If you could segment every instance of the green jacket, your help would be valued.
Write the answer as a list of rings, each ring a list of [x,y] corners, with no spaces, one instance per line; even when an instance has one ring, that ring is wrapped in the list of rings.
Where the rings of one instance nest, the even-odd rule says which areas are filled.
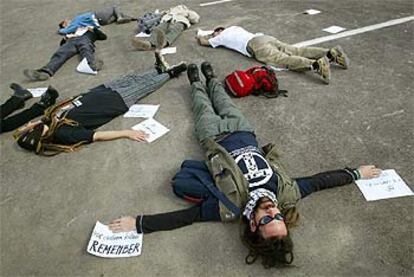
[[[206,150],[206,162],[208,167],[217,187],[225,194],[228,199],[241,209],[243,209],[248,200],[249,194],[249,185],[243,174],[233,158],[225,149],[212,139],[208,139],[205,143]],[[295,206],[298,201],[301,197],[298,186],[284,171],[278,160],[279,156],[273,144],[269,144],[262,148],[265,154],[265,158],[276,174],[278,178],[278,190],[277,192],[278,206],[282,213]],[[221,203],[219,202],[221,221],[232,221],[238,218]]]

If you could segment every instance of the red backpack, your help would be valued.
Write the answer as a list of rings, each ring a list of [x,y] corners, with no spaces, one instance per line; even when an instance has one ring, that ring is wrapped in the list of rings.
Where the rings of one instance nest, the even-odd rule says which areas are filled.
[[[278,90],[278,81],[274,70],[267,66],[256,66],[243,71],[237,70],[230,74],[226,76],[225,81],[225,85],[227,89],[230,93],[236,97],[243,97],[252,94],[256,96],[264,96],[268,98],[274,98],[279,96],[280,94],[287,97],[287,90]]]

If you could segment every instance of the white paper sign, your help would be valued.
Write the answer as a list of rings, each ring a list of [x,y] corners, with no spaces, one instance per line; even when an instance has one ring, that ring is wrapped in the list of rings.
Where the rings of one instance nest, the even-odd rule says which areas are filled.
[[[86,58],[83,58],[81,62],[79,64],[76,69],[78,72],[83,73],[95,75],[97,74],[97,71],[94,71],[89,65]]]
[[[143,235],[139,234],[135,231],[118,233],[114,233],[105,225],[97,221],[93,231],[89,242],[87,248],[87,252],[93,255],[106,258],[113,258],[130,257],[137,256],[141,255],[142,247],[142,241]]]
[[[395,171],[394,169],[390,169],[386,170],[383,170],[380,176],[376,178],[372,179],[363,180],[363,179],[355,181],[357,185],[363,194],[367,201],[371,201],[398,197],[405,196],[413,195],[413,192],[411,190],[402,179]]]
[[[314,9],[309,9],[304,12],[306,14],[313,15],[321,13],[321,11]]]
[[[330,26],[330,27],[323,29],[323,31],[328,32],[333,34],[338,33],[344,30],[345,30],[345,28],[338,26]]]
[[[213,34],[214,31],[212,30],[206,30],[198,29],[197,34],[197,36],[205,36]]]
[[[140,130],[144,132],[149,135],[147,139],[145,140],[150,143],[159,138],[165,134],[170,130],[152,118],[150,118],[132,127],[132,129],[136,130]]]
[[[33,97],[40,97],[45,91],[46,93],[47,87],[42,87],[40,88],[28,88],[27,90],[31,93]]]
[[[144,32],[141,32],[136,35],[135,36],[135,37],[146,38],[150,37],[151,35],[152,34],[148,34]]]
[[[124,114],[124,117],[135,117],[150,118],[154,117],[155,113],[158,111],[159,107],[159,105],[151,105],[139,104],[135,104],[130,107],[128,112]]]
[[[169,54],[173,54],[177,52],[177,51],[176,47],[169,47],[161,49],[160,54],[161,52],[161,55]]]

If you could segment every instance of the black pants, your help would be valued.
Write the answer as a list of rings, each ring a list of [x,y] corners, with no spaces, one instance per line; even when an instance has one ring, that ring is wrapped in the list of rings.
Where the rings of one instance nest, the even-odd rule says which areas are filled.
[[[47,65],[41,68],[42,71],[47,72],[52,77],[62,65],[69,59],[79,53],[81,59],[86,58],[88,62],[92,69],[94,69],[95,61],[95,45],[85,33],[83,36],[76,38],[69,39],[63,44],[59,48],[53,55]]]
[[[30,108],[26,109],[19,113],[9,117],[10,114],[24,106],[24,100],[20,98],[12,96],[12,97],[8,99],[5,103],[0,106],[1,118],[0,129],[0,133],[11,131],[19,127],[33,119],[43,114],[45,108],[37,103],[33,104]]]

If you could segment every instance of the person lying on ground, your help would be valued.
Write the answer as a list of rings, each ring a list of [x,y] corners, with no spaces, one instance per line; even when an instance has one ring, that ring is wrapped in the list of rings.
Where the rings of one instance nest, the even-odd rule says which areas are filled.
[[[333,63],[338,65],[345,69],[349,68],[349,59],[340,45],[336,46],[330,49],[315,47],[297,47],[280,41],[274,37],[260,33],[253,34],[238,26],[225,27],[217,27],[211,35],[205,36],[198,36],[196,37],[200,45],[213,47],[214,48],[221,46],[234,50],[248,57],[253,57],[258,61],[267,64],[277,66],[284,66],[293,71],[313,71],[320,75],[323,81],[328,85],[330,81],[330,64]]]
[[[207,81],[207,88],[201,83],[197,65],[189,64],[187,72],[191,85],[192,107],[196,134],[200,143],[206,150],[206,161],[185,160],[180,170],[173,179],[172,185],[174,193],[180,197],[195,204],[191,207],[183,210],[151,215],[126,216],[110,221],[109,228],[114,232],[123,232],[135,230],[139,233],[147,234],[152,232],[176,229],[196,222],[215,221],[227,222],[241,220],[243,231],[241,239],[249,250],[245,263],[251,264],[260,256],[264,266],[269,267],[279,264],[290,264],[293,260],[293,243],[290,237],[290,228],[297,224],[298,218],[297,201],[317,191],[349,184],[360,178],[368,179],[378,176],[381,170],[372,165],[364,165],[357,168],[347,168],[324,172],[307,177],[291,178],[286,174],[278,159],[278,155],[272,143],[260,148],[253,129],[236,105],[232,101],[215,75],[211,65],[205,61],[200,67]]]
[[[149,40],[145,40],[137,37],[132,38],[132,43],[133,47],[137,50],[146,51],[156,49],[161,49],[168,46],[171,46],[181,34],[185,30],[189,28],[193,25],[199,22],[200,16],[196,12],[189,9],[183,5],[179,5],[161,13],[165,14],[161,17],[161,23],[157,27],[153,27],[151,33]]]
[[[41,97],[41,98],[38,102],[33,104],[30,108],[24,110],[14,115],[10,115],[15,111],[24,107],[25,103],[28,99],[32,98],[32,94],[27,90],[18,84],[12,83],[9,87],[14,91],[11,97],[4,103],[0,106],[1,117],[0,128],[0,133],[12,131],[33,119],[43,114],[44,110],[49,107],[55,104],[56,100],[58,96],[58,92],[51,86],[49,86],[45,93]]]
[[[143,132],[130,129],[117,131],[96,131],[95,129],[105,124],[114,118],[125,113],[131,106],[144,97],[159,89],[169,80],[187,69],[187,65],[183,62],[174,66],[168,66],[161,55],[156,51],[156,69],[143,73],[135,73],[123,76],[115,80],[103,84],[91,89],[87,92],[63,101],[48,109],[40,120],[29,123],[16,131],[15,136],[18,145],[25,149],[42,155],[56,154],[62,152],[71,152],[77,150],[80,146],[97,141],[105,141],[126,138],[137,141],[144,141],[147,135]]]

